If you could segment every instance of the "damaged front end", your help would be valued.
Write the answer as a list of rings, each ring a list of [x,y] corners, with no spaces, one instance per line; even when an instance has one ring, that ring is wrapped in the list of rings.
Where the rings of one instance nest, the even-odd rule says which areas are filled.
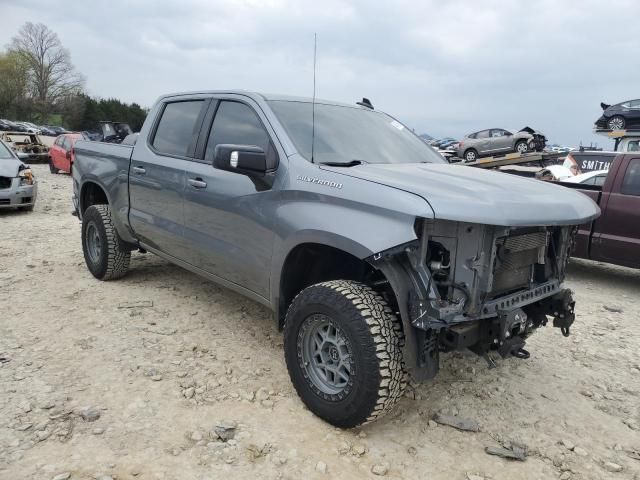
[[[530,127],[526,126],[519,131],[521,132],[525,132],[530,134],[532,138],[529,140],[528,145],[530,151],[542,152],[546,146],[547,139],[546,136],[539,131],[535,130]]]
[[[526,358],[530,355],[524,348],[527,337],[538,327],[546,325],[549,317],[553,317],[553,323],[567,337],[575,317],[571,290],[561,288],[576,229],[572,226],[515,228],[446,221],[419,219],[415,225],[417,240],[377,254],[369,259],[370,263],[384,273],[394,294],[405,331],[405,364],[416,381],[433,378],[439,370],[439,353],[467,348],[484,357],[492,364],[489,352],[495,351],[503,357],[512,356]]]

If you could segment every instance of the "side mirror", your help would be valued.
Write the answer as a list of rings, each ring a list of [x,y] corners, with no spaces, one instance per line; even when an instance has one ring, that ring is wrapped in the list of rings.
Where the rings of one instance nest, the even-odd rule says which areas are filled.
[[[214,153],[213,166],[218,169],[250,175],[261,176],[267,174],[267,160],[265,152],[260,147],[245,145],[220,144],[216,146]]]

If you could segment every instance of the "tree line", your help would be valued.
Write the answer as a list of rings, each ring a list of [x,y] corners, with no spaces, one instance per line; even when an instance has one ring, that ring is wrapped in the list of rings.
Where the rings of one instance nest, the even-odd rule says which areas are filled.
[[[70,130],[78,131],[96,129],[99,121],[104,120],[120,121],[129,123],[134,131],[140,130],[148,111],[136,103],[126,103],[116,99],[104,99],[92,97],[85,92],[85,78],[73,65],[69,52],[62,44],[58,36],[44,24],[27,22],[22,26],[17,34],[6,47],[6,51],[0,53],[0,117],[12,120],[31,121],[37,124],[59,124]]]

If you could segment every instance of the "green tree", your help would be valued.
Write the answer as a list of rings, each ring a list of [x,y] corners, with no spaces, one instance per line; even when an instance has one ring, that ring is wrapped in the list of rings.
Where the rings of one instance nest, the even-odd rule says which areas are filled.
[[[69,51],[64,48],[57,35],[44,24],[27,22],[21,28],[8,47],[10,53],[19,57],[27,68],[29,93],[34,103],[37,112],[41,119],[46,119],[53,105],[62,98],[81,92],[84,84],[84,77],[77,72],[70,59]]]
[[[0,117],[14,119],[26,113],[29,108],[27,96],[28,80],[28,76],[27,67],[20,57],[12,53],[0,54]]]

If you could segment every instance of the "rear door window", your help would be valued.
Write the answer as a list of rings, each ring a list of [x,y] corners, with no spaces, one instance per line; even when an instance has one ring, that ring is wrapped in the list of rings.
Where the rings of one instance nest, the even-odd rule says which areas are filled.
[[[174,102],[166,104],[156,130],[152,145],[158,153],[163,154],[180,156],[184,157],[188,155],[190,145],[191,145],[197,132],[197,123],[204,101],[202,100]]]
[[[231,144],[257,146],[262,149],[267,155],[270,150],[270,138],[256,113],[247,105],[242,103],[230,101],[223,101],[218,108],[211,130],[207,144],[205,154],[205,161],[213,161],[215,148],[218,144]]]
[[[622,194],[629,195],[640,196],[640,159],[634,159],[630,161],[623,180],[621,191]]]

